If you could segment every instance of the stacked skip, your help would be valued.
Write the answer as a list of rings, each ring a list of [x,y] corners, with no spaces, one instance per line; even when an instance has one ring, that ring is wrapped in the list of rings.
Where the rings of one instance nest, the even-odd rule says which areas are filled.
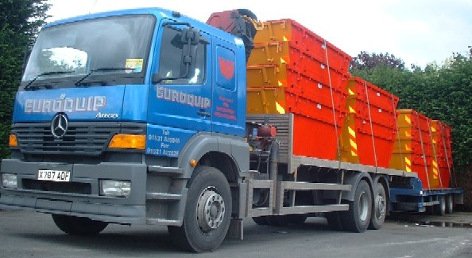
[[[430,169],[434,159],[430,124],[431,126],[431,119],[414,110],[408,109],[397,110],[397,121],[398,133],[393,155],[389,165],[393,168],[400,169],[409,172],[416,172],[423,183],[423,188],[428,189],[432,188],[431,183],[433,179],[430,174]]]
[[[435,159],[434,158],[433,162],[430,167],[433,180],[430,183],[432,188],[449,188],[450,186],[451,170],[453,165],[452,161],[451,140],[451,128],[445,124],[437,120],[431,120],[431,128],[432,142]]]
[[[258,23],[257,30],[254,40],[254,47],[248,60],[247,69],[247,88],[248,101],[247,110],[248,114],[283,114],[292,113],[294,117],[293,126],[293,155],[312,157],[335,160],[338,156],[338,145],[345,114],[345,105],[347,93],[345,89],[350,75],[348,71],[351,57],[321,37],[294,21],[288,19]]]
[[[396,120],[396,109],[398,102],[398,97],[358,77],[350,78],[347,88],[348,96],[346,104],[347,109],[347,113],[342,131],[340,157],[342,161],[388,168],[392,154],[397,129]]]
[[[450,172],[452,168],[451,139],[451,129],[440,121],[432,120],[413,110],[396,110],[398,97],[360,78],[350,76],[348,69],[351,57],[321,37],[294,21],[289,19],[264,22],[256,22],[257,18],[246,10],[234,10],[215,14],[209,21],[210,24],[243,38],[247,48],[247,113],[259,115],[276,115],[293,114],[292,131],[293,155],[343,161],[381,167],[387,167],[417,173],[423,184],[424,189],[446,188],[450,186]]]

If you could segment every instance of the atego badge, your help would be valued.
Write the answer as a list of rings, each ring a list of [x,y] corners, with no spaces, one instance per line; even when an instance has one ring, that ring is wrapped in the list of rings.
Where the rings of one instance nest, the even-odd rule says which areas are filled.
[[[51,132],[54,137],[59,139],[63,137],[66,133],[68,128],[68,120],[67,116],[63,113],[57,113],[53,118],[51,122]]]

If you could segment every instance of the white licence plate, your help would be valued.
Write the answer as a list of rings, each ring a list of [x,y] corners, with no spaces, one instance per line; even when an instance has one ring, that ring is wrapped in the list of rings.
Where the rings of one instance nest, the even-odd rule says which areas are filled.
[[[45,181],[65,182],[69,182],[70,180],[70,171],[50,170],[39,170],[38,173],[38,180]]]

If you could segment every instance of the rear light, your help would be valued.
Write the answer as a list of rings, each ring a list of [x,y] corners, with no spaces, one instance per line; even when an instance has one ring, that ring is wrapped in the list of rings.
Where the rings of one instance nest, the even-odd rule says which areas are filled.
[[[145,145],[146,139],[145,135],[120,134],[115,134],[112,138],[108,146],[111,149],[134,149],[143,150],[145,149]]]

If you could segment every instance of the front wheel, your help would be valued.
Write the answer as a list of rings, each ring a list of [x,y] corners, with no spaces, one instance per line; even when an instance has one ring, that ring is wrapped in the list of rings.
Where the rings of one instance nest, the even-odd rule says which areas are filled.
[[[108,223],[99,221],[92,220],[88,218],[77,217],[62,215],[53,214],[52,217],[54,222],[59,229],[68,234],[73,235],[97,235],[107,227]]]
[[[220,246],[226,236],[230,223],[232,204],[230,188],[225,176],[216,168],[204,166],[200,166],[195,169],[193,177],[189,180],[189,187],[187,200],[183,223],[181,227],[169,226],[169,232],[175,244],[184,249],[195,252],[211,251]]]
[[[343,228],[350,231],[359,233],[363,232],[368,228],[370,221],[372,209],[372,195],[369,184],[365,180],[361,180],[358,184],[355,191],[354,202],[349,202],[350,206],[347,212],[343,213]]]

